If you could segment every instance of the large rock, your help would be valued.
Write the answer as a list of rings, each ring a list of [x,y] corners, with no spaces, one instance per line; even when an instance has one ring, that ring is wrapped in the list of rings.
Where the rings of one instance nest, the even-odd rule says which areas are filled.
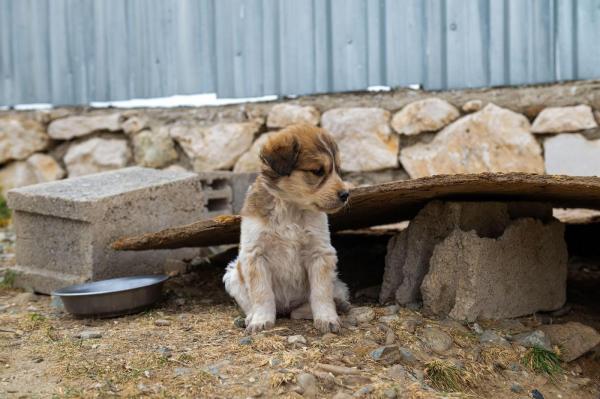
[[[515,203],[487,202],[450,202],[432,201],[425,206],[411,221],[408,227],[389,240],[385,264],[384,275],[379,299],[382,303],[394,298],[400,304],[407,304],[421,299],[421,287],[423,279],[429,270],[430,260],[436,246],[457,229],[465,231],[475,230],[481,237],[497,237],[501,235],[512,219],[523,217],[533,217],[543,220],[551,220],[553,209],[549,206],[536,204],[530,205]]]
[[[149,130],[144,130],[134,135],[132,140],[134,159],[137,165],[154,168],[161,168],[177,160],[178,156],[174,143],[166,129],[161,129],[156,132]]]
[[[186,124],[176,124],[170,127],[170,135],[179,143],[186,154],[192,161],[194,170],[198,172],[232,168],[241,155],[251,147],[255,134],[259,131],[260,123],[252,121],[239,123],[222,123],[207,127],[197,126]]]
[[[569,362],[576,359],[600,344],[600,334],[593,328],[577,322],[568,322],[564,324],[543,325],[538,328],[546,333],[553,345],[558,345],[561,350],[561,358],[565,361]]]
[[[333,135],[340,149],[342,170],[350,172],[371,171],[398,167],[397,157],[399,146],[399,137],[393,132],[389,125],[390,113],[382,108],[336,108],[323,113],[321,122],[322,126]]]
[[[87,135],[99,131],[117,131],[121,130],[121,123],[122,117],[120,113],[106,113],[108,114],[79,116],[70,116],[52,121],[48,127],[48,133],[53,139],[66,140]]]
[[[270,136],[276,133],[265,133],[260,136],[255,140],[250,149],[239,158],[234,167],[233,172],[260,172],[261,168],[262,162],[260,158],[260,151],[262,147],[266,142]]]
[[[557,221],[545,222],[531,218],[522,218],[510,222],[501,236],[494,238],[481,237],[476,230],[467,231],[457,228],[442,242],[436,246],[430,260],[430,268],[421,285],[424,307],[437,315],[447,315],[458,320],[494,319],[518,317],[540,311],[548,311],[560,308],[566,301],[567,250],[564,238],[564,225]]]
[[[49,139],[42,125],[36,121],[29,119],[20,119],[19,118],[0,118],[0,164],[4,163],[11,160],[21,160],[25,159],[34,153],[46,149],[49,143]]]
[[[560,134],[544,141],[545,164],[547,174],[554,174],[578,176],[600,176],[600,140],[587,140],[582,134]]]
[[[31,156],[26,161],[17,161],[9,164],[0,170],[0,188],[4,196],[8,190],[29,185],[61,179],[66,174],[61,166],[52,157],[39,153]]]
[[[400,161],[412,178],[441,174],[478,173],[487,172],[517,172],[544,173],[544,165],[540,146],[530,132],[530,123],[524,116],[489,103],[483,110],[461,118],[442,130],[431,143],[415,145],[401,150]]]
[[[436,245],[444,239],[452,230],[458,226],[466,230],[475,229],[486,235],[494,235],[501,232],[505,224],[505,220],[509,218],[507,206],[501,203],[471,203],[466,205],[462,203],[433,201],[426,205],[411,221],[407,229],[400,232],[389,241],[387,251],[384,274],[380,296],[380,302],[385,302],[395,296],[396,301],[401,304],[406,304],[420,300],[420,287],[423,279],[428,270],[430,258]],[[480,217],[485,212],[486,218]]]
[[[125,167],[131,159],[131,152],[125,139],[119,139],[92,138],[80,143],[71,145],[64,157],[64,161],[67,168],[69,177],[83,176],[89,174],[113,170]]]
[[[539,113],[534,122],[531,130],[535,133],[557,133],[574,132],[582,130],[594,128],[598,126],[594,118],[591,107],[587,105],[577,105],[579,106],[561,107],[552,107],[546,108]]]
[[[270,128],[283,128],[295,124],[307,124],[317,126],[320,120],[320,113],[314,106],[304,106],[293,104],[289,104],[282,103],[273,106],[268,114],[267,125]]]
[[[452,105],[446,101],[438,98],[430,98],[411,103],[395,114],[392,120],[391,124],[395,131],[401,134],[410,135],[415,135],[424,132],[428,132],[437,131],[456,119],[460,116],[459,111]]]

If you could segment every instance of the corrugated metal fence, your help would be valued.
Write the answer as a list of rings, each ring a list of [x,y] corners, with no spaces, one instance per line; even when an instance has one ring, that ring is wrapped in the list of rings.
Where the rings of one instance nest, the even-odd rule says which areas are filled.
[[[600,0],[138,0],[0,0],[0,104],[43,102],[71,104],[195,93],[215,92],[221,97],[241,97],[271,94],[298,94],[363,89],[372,85],[400,86],[418,83],[429,89],[437,89],[532,83],[600,77]]]

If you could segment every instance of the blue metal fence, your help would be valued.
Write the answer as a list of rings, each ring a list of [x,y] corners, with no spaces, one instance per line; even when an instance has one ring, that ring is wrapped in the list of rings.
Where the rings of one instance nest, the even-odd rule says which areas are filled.
[[[215,92],[221,97],[242,97],[275,94],[283,95],[364,89],[372,85],[402,86],[417,83],[428,89],[442,89],[545,82],[600,77],[600,0],[0,0],[0,105],[39,102],[69,104],[198,93]]]

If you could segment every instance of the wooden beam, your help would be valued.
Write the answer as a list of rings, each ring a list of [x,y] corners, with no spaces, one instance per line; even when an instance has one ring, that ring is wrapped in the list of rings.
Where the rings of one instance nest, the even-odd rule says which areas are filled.
[[[466,175],[442,175],[357,188],[352,190],[348,206],[330,217],[332,231],[355,229],[412,219],[426,203],[433,200],[489,201],[532,201],[549,203],[555,207],[600,209],[600,177],[578,177],[526,174],[520,173],[494,174],[486,173]],[[223,216],[217,218],[134,237],[123,238],[113,243],[112,249],[123,250],[172,249],[238,243],[241,216]]]

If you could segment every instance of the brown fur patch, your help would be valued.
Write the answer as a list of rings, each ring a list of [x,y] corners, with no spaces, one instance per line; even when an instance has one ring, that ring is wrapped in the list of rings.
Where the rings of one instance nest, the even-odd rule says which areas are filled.
[[[339,199],[339,193],[347,189],[340,176],[340,162],[338,148],[333,138],[323,129],[308,125],[299,124],[288,127],[270,137],[261,150],[261,158],[263,165],[261,173],[247,197],[242,215],[247,216],[253,215],[263,218],[268,216],[274,205],[273,195],[277,195],[283,199],[297,204],[303,208],[328,212],[335,211],[345,204]]]

